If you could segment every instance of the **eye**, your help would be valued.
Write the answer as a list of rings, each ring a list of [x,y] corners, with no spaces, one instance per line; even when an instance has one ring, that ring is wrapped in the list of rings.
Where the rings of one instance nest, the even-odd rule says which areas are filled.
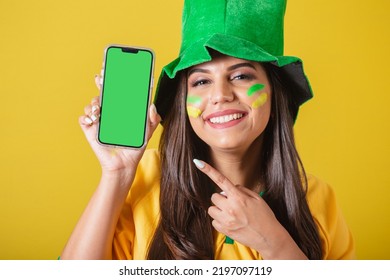
[[[249,74],[236,74],[238,75],[234,75],[231,79],[232,80],[248,80],[250,81],[254,79],[254,76]]]
[[[208,84],[210,83],[210,81],[206,79],[198,79],[200,80],[195,80],[195,81],[191,83],[191,87],[196,87]]]

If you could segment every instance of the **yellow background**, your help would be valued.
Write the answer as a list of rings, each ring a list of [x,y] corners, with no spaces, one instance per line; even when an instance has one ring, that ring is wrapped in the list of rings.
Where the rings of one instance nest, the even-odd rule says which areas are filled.
[[[175,58],[179,49],[182,0],[154,1],[53,1],[49,0],[23,1],[1,0],[0,6],[0,259],[56,259],[99,180],[100,168],[78,125],[78,117],[94,95],[98,94],[94,84],[94,74],[100,72],[104,47],[111,43],[117,43],[152,47],[157,55],[155,76],[156,81],[162,67]],[[295,0],[288,3],[285,26],[285,54],[299,56],[304,60],[306,73],[309,77],[316,97],[302,107],[295,127],[298,148],[308,172],[313,173],[330,183],[334,187],[347,221],[356,239],[358,259],[390,259],[390,225],[389,221],[390,203],[390,124],[389,109],[390,101],[389,72],[390,2],[386,0],[357,1],[353,0]],[[158,139],[157,134],[150,145],[156,147]]]

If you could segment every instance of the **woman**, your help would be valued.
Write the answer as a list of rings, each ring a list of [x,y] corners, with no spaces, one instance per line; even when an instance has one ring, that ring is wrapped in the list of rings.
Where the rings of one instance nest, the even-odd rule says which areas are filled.
[[[265,0],[251,1],[213,1],[189,0],[184,3],[182,48],[179,57],[165,68],[160,78],[155,104],[150,107],[149,138],[160,121],[164,127],[159,151],[112,149],[100,146],[95,139],[99,110],[99,100],[95,97],[80,119],[80,124],[102,167],[101,181],[65,248],[61,258],[111,259],[301,259],[341,259],[353,257],[354,249],[352,238],[335,202],[334,194],[328,186],[314,177],[306,176],[294,144],[293,125],[300,105],[312,96],[300,59],[283,56],[283,19],[286,1]]]

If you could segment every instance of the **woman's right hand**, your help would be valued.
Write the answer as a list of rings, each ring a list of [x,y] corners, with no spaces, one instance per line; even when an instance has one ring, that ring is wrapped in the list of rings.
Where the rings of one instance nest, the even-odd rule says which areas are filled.
[[[96,138],[97,132],[97,124],[99,120],[100,108],[100,101],[99,97],[94,97],[89,105],[86,106],[84,110],[84,115],[80,116],[79,123],[85,135],[87,140],[92,148],[98,159],[102,168],[103,172],[125,172],[130,169],[134,170],[137,166],[144,152],[146,145],[140,149],[134,149],[115,147],[106,146],[99,144]],[[147,140],[149,140],[161,120],[161,119],[156,110],[156,108],[153,103],[149,108],[148,133]],[[95,82],[100,91],[101,83],[101,77],[97,74],[95,77]]]
[[[112,246],[116,225],[130,188],[134,180],[137,166],[146,148],[138,149],[130,149],[105,146],[98,143],[97,139],[97,124],[99,120],[100,108],[100,102],[99,97],[95,97],[85,109],[84,115],[80,116],[79,121],[81,127],[89,143],[97,157],[102,167],[102,174],[100,182],[78,222],[61,255],[61,259],[112,259]],[[147,139],[148,141],[161,120],[154,106],[152,104],[149,109],[148,132]],[[95,78],[96,85],[100,88],[100,75]]]

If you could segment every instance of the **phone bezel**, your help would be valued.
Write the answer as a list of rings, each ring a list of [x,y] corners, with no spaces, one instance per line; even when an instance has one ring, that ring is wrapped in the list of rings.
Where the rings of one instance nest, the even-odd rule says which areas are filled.
[[[146,51],[150,53],[152,57],[150,73],[149,90],[148,90],[146,114],[145,126],[142,145],[138,147],[134,146],[130,146],[111,143],[106,143],[101,141],[99,135],[100,137],[100,127],[101,115],[99,115],[99,120],[97,124],[96,141],[101,145],[108,147],[114,148],[135,149],[140,149],[144,148],[147,144],[147,136],[149,132],[149,125],[148,127],[149,119],[149,108],[151,103],[151,99],[154,82],[154,75],[155,55],[154,51],[150,48],[137,46],[124,45],[120,44],[109,44],[104,50],[104,55],[101,73],[101,78],[99,100],[99,105],[102,110],[103,102],[105,70],[108,51],[110,48],[133,49],[139,51]]]

